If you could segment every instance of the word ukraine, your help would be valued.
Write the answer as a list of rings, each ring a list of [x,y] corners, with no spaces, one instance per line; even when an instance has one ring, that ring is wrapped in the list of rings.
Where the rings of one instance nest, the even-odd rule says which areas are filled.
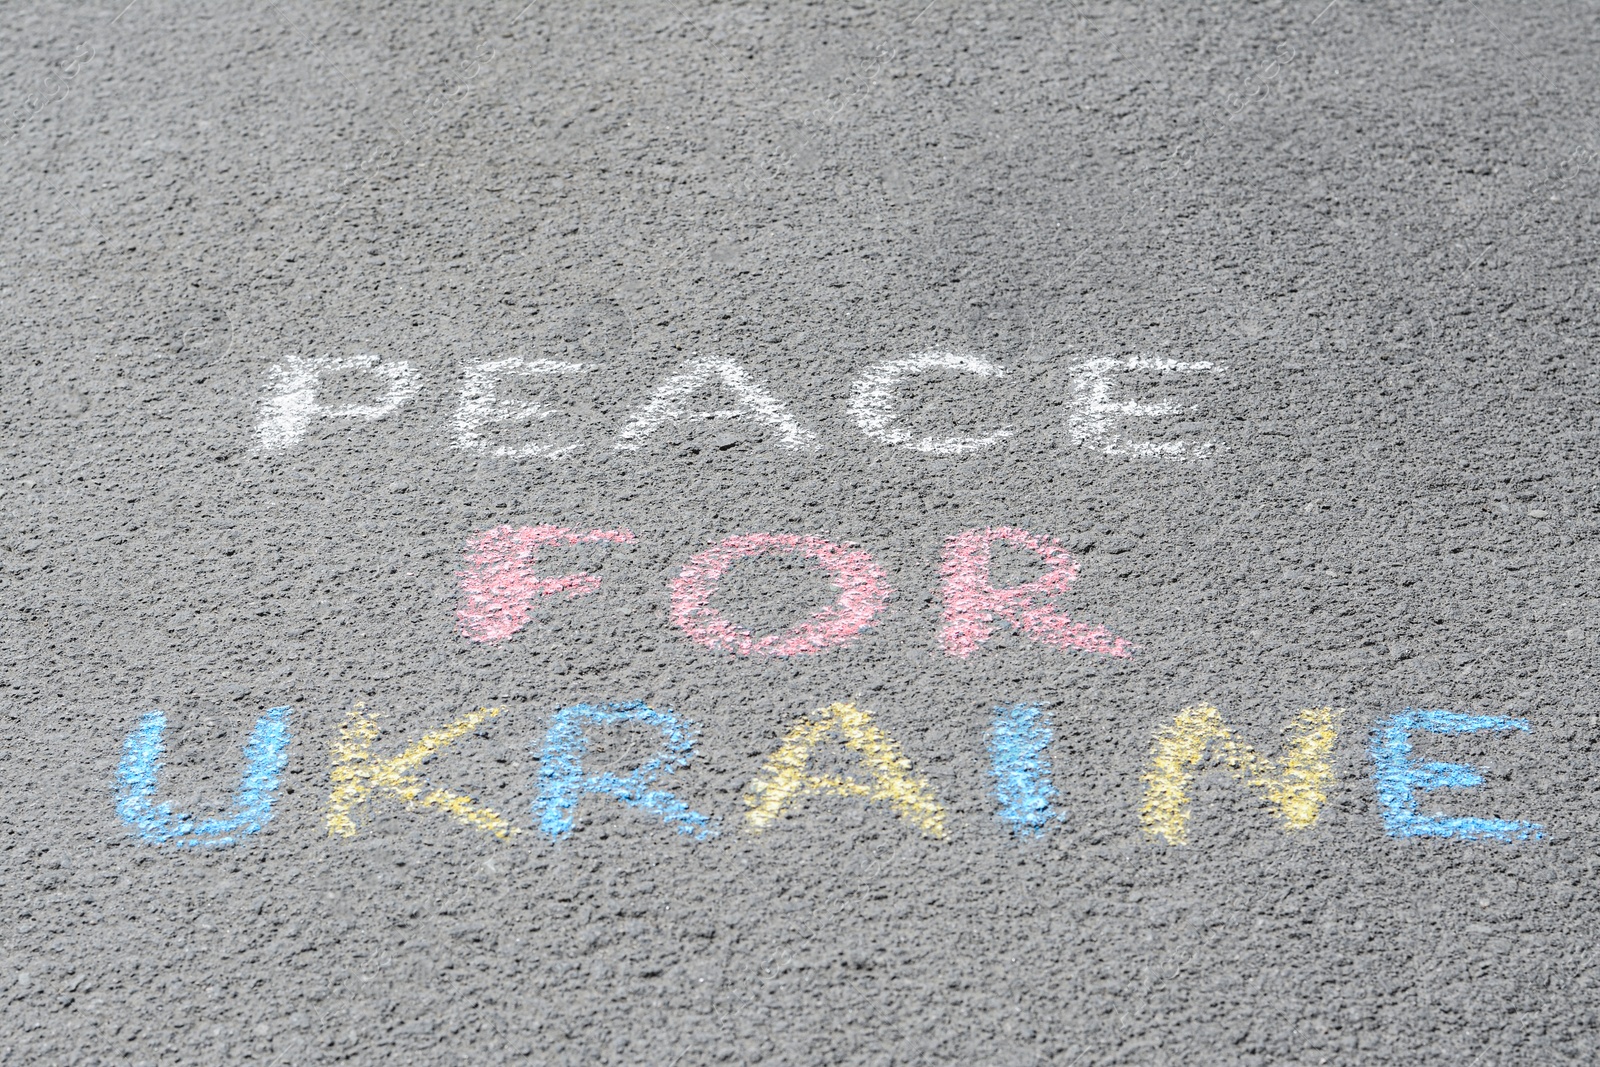
[[[696,754],[697,723],[672,711],[635,701],[564,706],[553,715],[537,752],[540,765],[529,821],[538,834],[557,841],[574,832],[583,803],[620,803],[680,834],[707,841],[723,832],[722,819],[696,810],[667,786],[673,775],[689,766]],[[1143,775],[1142,829],[1150,839],[1170,845],[1187,845],[1193,783],[1215,752],[1232,775],[1268,805],[1288,833],[1314,827],[1334,779],[1330,761],[1338,717],[1332,708],[1304,709],[1295,717],[1286,753],[1275,761],[1239,738],[1214,706],[1185,707],[1157,735]],[[743,828],[752,834],[773,830],[807,794],[832,795],[884,806],[929,838],[947,837],[948,811],[936,790],[869,710],[841,701],[800,718],[757,770],[743,794]],[[475,831],[508,840],[529,830],[476,798],[428,779],[421,765],[502,712],[482,708],[381,756],[373,750],[383,736],[376,719],[357,706],[331,746],[326,828],[331,837],[355,838],[371,805],[386,802],[426,817],[429,808]],[[226,847],[261,831],[271,820],[275,793],[286,762],[289,708],[279,707],[261,717],[244,752],[246,765],[232,809],[216,817],[177,812],[157,800],[165,716],[151,712],[125,741],[117,811],[127,825],[146,842],[181,847]],[[1468,765],[1411,759],[1413,735],[1529,731],[1525,720],[1409,708],[1377,724],[1370,751],[1383,826],[1390,836],[1513,842],[1542,837],[1542,826],[1531,822],[1423,813],[1420,799],[1431,791],[1482,786],[1484,776]],[[1042,702],[996,706],[988,737],[990,790],[1000,828],[1020,838],[1038,837],[1066,819],[1047,752],[1054,726]],[[585,762],[592,730],[631,725],[659,738],[656,753],[624,773],[590,770]],[[851,773],[822,773],[812,765],[819,745],[839,742],[856,764]]]

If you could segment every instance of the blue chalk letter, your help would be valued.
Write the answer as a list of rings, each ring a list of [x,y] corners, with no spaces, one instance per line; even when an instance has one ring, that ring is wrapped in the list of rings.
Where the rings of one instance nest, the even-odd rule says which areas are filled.
[[[126,739],[118,771],[121,786],[117,806],[118,815],[146,841],[183,847],[223,847],[235,844],[239,836],[258,833],[271,819],[273,797],[287,762],[289,706],[275,707],[259,718],[244,751],[246,765],[230,814],[201,820],[189,813],[174,813],[167,802],[155,802],[166,717],[161,711],[148,712]]]
[[[654,812],[681,833],[693,833],[702,841],[718,834],[709,817],[691,810],[670,791],[652,788],[658,776],[685,767],[693,756],[692,724],[681,722],[669,711],[659,711],[639,702],[605,704],[599,707],[587,704],[572,705],[557,712],[548,731],[541,756],[541,792],[533,807],[542,829],[557,839],[573,830],[573,811],[584,792],[611,796],[631,806]],[[608,773],[585,776],[582,762],[588,747],[586,725],[616,725],[626,722],[636,722],[657,728],[666,740],[665,749],[625,776]]]
[[[1038,702],[996,707],[989,744],[996,795],[1000,805],[999,815],[1016,835],[1039,836],[1050,822],[1065,819],[1065,814],[1052,808],[1051,801],[1057,793],[1051,781],[1051,768],[1045,750],[1053,735],[1049,719]]]
[[[1388,835],[1397,837],[1426,836],[1474,840],[1491,839],[1509,842],[1542,837],[1540,823],[1466,817],[1427,816],[1419,813],[1416,792],[1448,788],[1467,788],[1483,784],[1484,778],[1468,765],[1439,762],[1411,763],[1411,733],[1418,730],[1447,734],[1471,733],[1488,730],[1528,732],[1527,720],[1472,715],[1442,710],[1407,709],[1377,727],[1372,749],[1377,789]]]

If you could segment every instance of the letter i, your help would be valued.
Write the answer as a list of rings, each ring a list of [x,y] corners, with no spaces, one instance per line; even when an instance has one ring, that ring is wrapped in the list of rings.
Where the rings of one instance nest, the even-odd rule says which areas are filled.
[[[1063,821],[1066,813],[1055,810],[1051,802],[1057,793],[1051,781],[1051,766],[1045,751],[1053,736],[1052,726],[1040,703],[1032,702],[996,707],[989,745],[996,796],[1000,804],[999,816],[1017,836],[1040,836],[1051,821]]]

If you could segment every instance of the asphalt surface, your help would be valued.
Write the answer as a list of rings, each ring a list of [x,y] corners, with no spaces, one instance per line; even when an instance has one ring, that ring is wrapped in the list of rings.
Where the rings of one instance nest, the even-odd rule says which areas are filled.
[[[0,1064],[125,1064],[1550,1064],[1594,1062],[1600,1040],[1595,563],[1599,8],[1559,3],[718,3],[14,3],[1,11],[0,447]],[[988,640],[951,654],[951,538],[1005,527],[1072,555],[1077,575],[1043,606],[1137,646],[1128,657],[1060,644],[995,617]],[[765,533],[849,545],[859,589],[888,592],[805,655],[734,639],[783,633],[836,598],[822,553],[729,557],[711,602],[734,637],[717,644],[683,614],[686,565],[727,538]],[[478,641],[465,577],[482,537],[499,526],[576,530],[543,549],[537,574],[599,578],[529,599],[515,631]],[[1186,844],[1151,824],[1150,769],[1181,711],[1213,706],[1262,773],[1236,780],[1218,740],[1190,785]],[[621,780],[665,751],[666,719],[601,720],[638,701],[683,727],[678,770],[654,780],[703,822],[674,824],[627,785],[550,800],[573,735],[590,738],[583,768]],[[1050,722],[1036,825],[1005,821],[994,709],[1035,705]],[[913,792],[801,789],[758,826],[781,746],[834,704],[870,713],[871,744],[820,734],[807,773]],[[1384,732],[1407,707],[1478,717],[1470,730],[1411,728],[1412,759],[1476,767],[1481,784],[1382,793]],[[1298,712],[1339,711],[1308,826],[1263,799],[1294,745]],[[420,793],[348,776],[359,718],[383,759],[483,708],[499,708],[410,766]],[[1443,814],[1529,823],[1508,840],[1408,833]],[[163,838],[161,805],[205,819],[268,803],[271,819]],[[995,547],[994,588],[1046,580],[1040,549]],[[156,789],[139,794],[135,757],[164,712]],[[284,706],[287,748],[245,745]],[[888,371],[928,352],[970,361]]]

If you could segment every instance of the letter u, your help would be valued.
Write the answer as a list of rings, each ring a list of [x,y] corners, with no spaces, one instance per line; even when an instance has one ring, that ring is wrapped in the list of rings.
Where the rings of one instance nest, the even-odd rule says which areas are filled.
[[[149,711],[125,740],[118,775],[120,787],[116,811],[147,842],[184,847],[224,847],[236,844],[240,836],[258,833],[271,819],[273,797],[287,762],[289,706],[272,708],[259,718],[244,749],[245,768],[230,811],[222,816],[201,819],[190,813],[174,813],[168,802],[155,800],[167,717],[160,711]]]

